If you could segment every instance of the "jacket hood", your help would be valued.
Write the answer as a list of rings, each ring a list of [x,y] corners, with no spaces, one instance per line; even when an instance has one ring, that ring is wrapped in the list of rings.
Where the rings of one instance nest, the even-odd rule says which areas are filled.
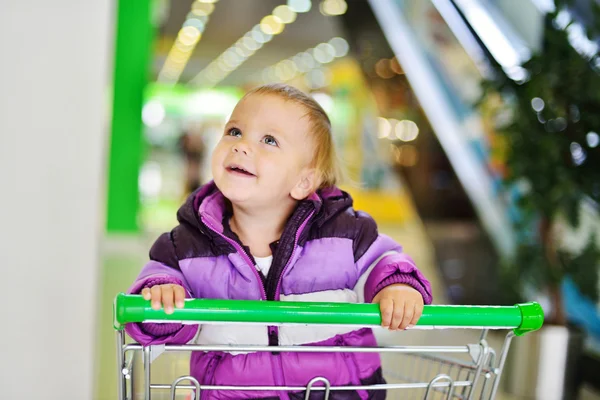
[[[227,201],[214,182],[213,180],[199,188],[191,194],[177,212],[177,218],[179,222],[195,228],[210,236],[210,232],[206,232],[205,225],[210,225],[211,228],[219,232],[223,232],[223,217],[227,207]],[[320,226],[346,210],[352,207],[353,201],[350,195],[336,187],[321,189],[314,193],[306,199],[299,202],[298,207],[314,207],[315,212],[312,220]]]

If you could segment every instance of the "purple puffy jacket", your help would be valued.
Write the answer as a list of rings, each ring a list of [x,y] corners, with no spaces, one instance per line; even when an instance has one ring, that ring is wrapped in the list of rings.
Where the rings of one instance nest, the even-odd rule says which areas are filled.
[[[321,190],[306,200],[300,202],[287,223],[279,241],[272,244],[273,260],[268,276],[264,277],[257,270],[252,256],[228,226],[229,208],[223,195],[212,182],[194,192],[178,212],[179,225],[169,233],[161,235],[150,251],[150,260],[128,292],[140,293],[143,288],[165,283],[178,283],[185,287],[189,297],[199,298],[292,301],[370,302],[381,289],[390,284],[403,283],[411,285],[421,293],[426,304],[431,304],[431,288],[429,283],[398,244],[385,235],[378,234],[376,224],[367,214],[353,210],[350,196],[336,188]],[[383,383],[380,359],[377,353],[251,353],[193,352],[189,371],[203,385],[217,385],[304,386],[316,376],[326,376],[334,386]],[[306,327],[302,326],[246,326],[242,329],[228,325],[128,324],[125,331],[142,345],[195,343],[202,344],[276,345],[320,345],[375,346],[376,342],[371,329],[359,329],[343,326]],[[203,391],[202,399],[303,399],[304,394],[273,391],[255,392]],[[377,399],[386,397],[383,391],[349,391],[332,391],[330,399]],[[315,392],[316,399],[323,395]]]

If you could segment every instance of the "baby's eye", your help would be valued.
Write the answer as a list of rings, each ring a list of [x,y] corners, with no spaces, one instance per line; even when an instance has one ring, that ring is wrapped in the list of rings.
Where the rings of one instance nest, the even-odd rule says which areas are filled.
[[[242,132],[237,128],[230,128],[227,133],[227,135],[231,136],[238,137],[242,135]]]
[[[271,146],[278,146],[278,142],[277,141],[274,137],[270,136],[265,136],[263,140],[264,143]]]

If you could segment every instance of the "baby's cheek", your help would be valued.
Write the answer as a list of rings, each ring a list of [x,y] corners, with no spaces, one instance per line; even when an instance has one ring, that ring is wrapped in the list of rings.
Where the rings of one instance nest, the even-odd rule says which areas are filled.
[[[289,160],[285,157],[265,157],[263,163],[263,169],[276,172],[280,175],[286,173],[287,167]]]
[[[220,152],[218,146],[214,151],[211,157],[211,167],[213,174],[216,170],[218,165],[222,165],[223,163],[223,157]]]

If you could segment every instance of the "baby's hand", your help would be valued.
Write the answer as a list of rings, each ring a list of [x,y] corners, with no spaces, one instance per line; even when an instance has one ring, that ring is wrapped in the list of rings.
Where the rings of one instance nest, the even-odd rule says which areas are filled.
[[[172,314],[174,311],[173,304],[178,308],[184,308],[185,290],[182,286],[174,284],[164,284],[162,285],[156,285],[149,288],[144,288],[141,293],[145,300],[151,300],[151,307],[155,310],[159,310],[163,305],[166,314]]]
[[[406,284],[393,284],[382,289],[373,299],[373,303],[379,304],[382,317],[382,326],[390,330],[405,329],[410,326],[414,326],[422,315],[424,304],[423,297],[417,290]]]

